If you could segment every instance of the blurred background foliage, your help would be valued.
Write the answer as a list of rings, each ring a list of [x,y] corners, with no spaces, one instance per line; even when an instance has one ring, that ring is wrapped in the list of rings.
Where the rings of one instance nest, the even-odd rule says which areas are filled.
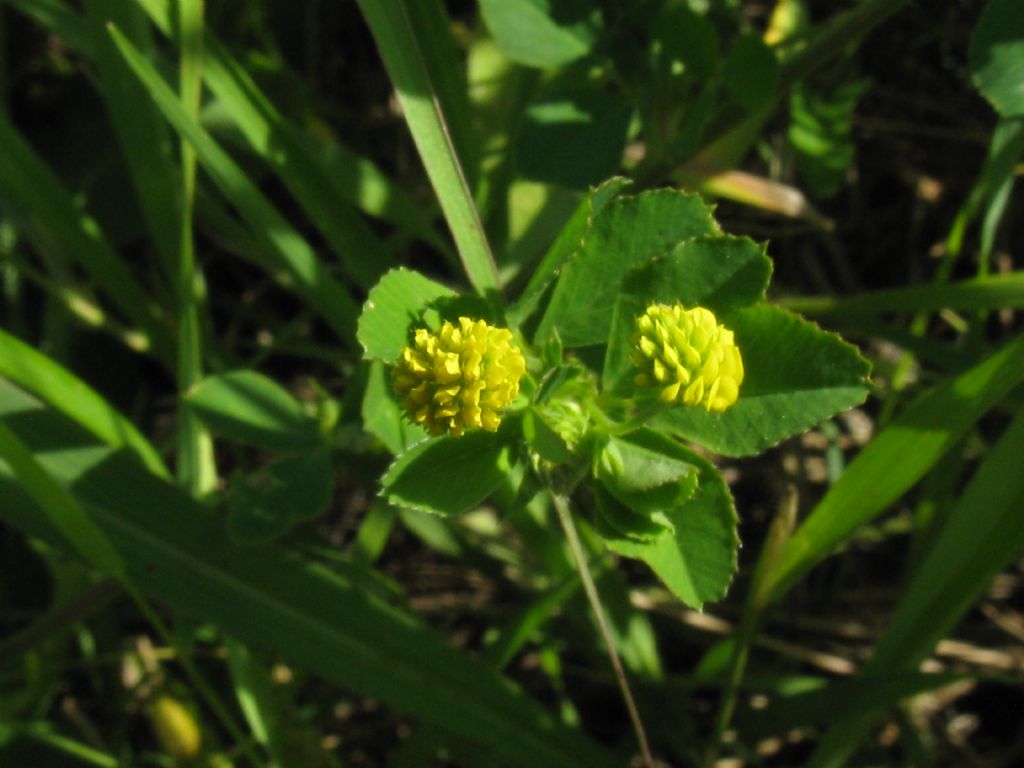
[[[655,755],[667,765],[1012,765],[1024,759],[1022,531],[1024,233],[1017,180],[1024,146],[1024,18],[1017,0],[778,0],[346,0],[206,0],[2,0],[0,29],[0,764],[41,766],[628,765],[637,748],[553,512],[508,477],[484,506],[452,520],[392,507],[377,497],[381,473],[418,434],[398,417],[381,365],[362,362],[355,323],[369,290],[388,269],[405,264],[460,292],[547,299],[544,266],[592,186],[621,174],[636,191],[673,185],[714,199],[723,230],[771,243],[774,300],[852,338],[875,366],[869,403],[749,459],[717,459],[740,516],[740,571],[725,600],[698,613],[679,604],[639,565],[615,561],[580,522]]]

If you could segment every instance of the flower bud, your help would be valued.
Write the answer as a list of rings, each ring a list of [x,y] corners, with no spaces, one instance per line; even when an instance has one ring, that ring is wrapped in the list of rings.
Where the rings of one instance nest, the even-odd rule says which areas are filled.
[[[653,304],[636,319],[636,329],[631,357],[642,372],[635,377],[637,385],[659,387],[662,402],[701,406],[710,411],[723,412],[736,402],[744,375],[742,360],[732,331],[719,323],[711,311],[700,306],[687,310],[680,304],[673,305]]]
[[[165,694],[160,696],[149,705],[148,714],[158,742],[165,751],[176,760],[185,761],[193,759],[199,754],[201,746],[201,734],[198,724],[190,711],[178,700]]]
[[[468,428],[483,428],[494,432],[500,424],[502,411],[518,394],[520,381],[526,369],[525,359],[509,330],[488,325],[485,321],[459,317],[457,325],[446,321],[436,335],[423,328],[416,330],[412,345],[403,349],[392,371],[393,386],[403,409],[411,420],[427,429],[432,435],[451,434],[458,437]]]

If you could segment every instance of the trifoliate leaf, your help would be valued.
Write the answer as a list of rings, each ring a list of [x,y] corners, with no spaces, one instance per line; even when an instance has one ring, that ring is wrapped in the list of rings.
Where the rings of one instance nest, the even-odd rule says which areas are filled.
[[[691,607],[700,609],[705,602],[717,600],[723,597],[735,571],[738,543],[736,514],[727,488],[720,474],[709,462],[679,445],[680,450],[697,469],[698,479],[697,488],[691,499],[664,512],[674,530],[646,541],[624,535],[599,521],[598,529],[610,549],[623,556],[643,560],[678,598]]]
[[[725,413],[711,413],[699,408],[675,407],[658,416],[655,423],[717,453],[735,456],[755,454],[793,435],[801,433],[827,418],[861,403],[866,397],[869,365],[852,345],[793,314],[774,306],[761,305],[741,310],[727,318],[743,357],[745,377],[738,401]]]
[[[442,437],[428,440],[414,446],[397,457],[382,478],[382,495],[394,504],[445,516],[459,514],[483,502],[501,483],[509,468],[509,446],[504,434],[477,430],[458,437]]]
[[[718,228],[711,215],[711,210],[699,197],[674,190],[655,190],[635,196],[619,197],[607,204],[595,218],[592,227],[583,235],[582,243],[571,260],[564,265],[536,335],[537,340],[545,340],[553,330],[557,330],[566,348],[605,344],[609,334],[613,306],[624,277],[631,267],[669,253],[678,243],[696,236],[715,234]]]
[[[409,342],[411,326],[424,325],[424,313],[439,299],[456,296],[454,291],[411,270],[400,268],[389,271],[369,293],[358,322],[357,337],[364,349],[364,359],[378,359],[391,364]]]

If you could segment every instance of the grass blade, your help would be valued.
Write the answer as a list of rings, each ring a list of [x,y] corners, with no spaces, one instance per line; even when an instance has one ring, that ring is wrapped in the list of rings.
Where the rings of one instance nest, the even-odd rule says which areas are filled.
[[[335,280],[306,241],[266,199],[238,166],[190,116],[160,75],[116,27],[109,27],[109,32],[121,54],[174,128],[196,151],[198,160],[223,194],[231,201],[252,230],[276,257],[270,268],[285,271],[293,282],[294,290],[305,298],[343,340],[353,343],[359,308],[343,286]]]
[[[150,347],[160,360],[169,364],[172,355],[170,339],[163,320],[163,311],[149,296],[109,244],[95,221],[78,209],[68,191],[30,146],[4,117],[0,117],[0,196],[8,205],[9,213],[22,224],[26,233],[38,251],[53,258],[61,271],[76,261],[120,312],[139,327],[149,340]]]
[[[847,297],[805,297],[780,299],[777,303],[793,311],[806,315],[840,317],[950,309],[957,310],[993,310],[1005,308],[1024,308],[1024,272],[1018,271],[1007,274],[969,279],[958,282],[878,291]]]
[[[136,428],[133,424],[83,381],[51,359],[0,329],[0,375],[37,396],[78,423],[112,447],[126,447],[132,450],[149,470],[160,477],[169,478],[169,473],[154,447]]]
[[[300,204],[356,282],[367,288],[394,262],[385,246],[350,208],[355,205],[368,214],[391,222],[445,253],[450,248],[438,235],[420,206],[399,186],[391,181],[376,165],[339,144],[309,134],[283,116],[262,92],[246,70],[212,34],[206,33],[203,57],[203,76],[205,84],[220,101],[244,135],[249,147],[270,165]],[[166,0],[137,0],[162,34],[172,35],[171,3]]]
[[[177,258],[179,234],[176,214],[179,201],[178,181],[172,157],[168,132],[161,117],[114,47],[106,31],[106,22],[112,21],[125,30],[138,46],[145,49],[148,42],[148,28],[142,15],[132,4],[108,0],[89,0],[85,5],[95,62],[99,75],[98,86],[122,151],[122,156],[133,183],[136,196],[153,246],[159,254],[168,277],[174,274],[173,266]]]
[[[52,476],[48,469],[41,464],[17,434],[0,420],[0,457],[11,474],[33,501],[46,515],[49,520],[81,557],[103,574],[115,577],[123,583],[126,579],[125,567],[119,554],[104,533],[83,510],[69,491]]]
[[[482,765],[575,767],[580,765],[611,766],[616,761],[580,734],[566,727],[485,664],[455,650],[420,622],[371,596],[353,582],[274,545],[244,549],[226,539],[222,518],[143,470],[125,455],[98,453],[96,447],[73,448],[81,439],[67,433],[65,422],[55,414],[35,408],[26,413],[23,401],[11,415],[10,389],[0,386],[0,413],[6,412],[7,429],[54,452],[40,455],[40,461],[58,467],[74,493],[124,557],[128,573],[143,592],[202,621],[212,622],[241,640],[266,649],[330,681],[385,702],[403,712],[474,743]],[[0,469],[0,517],[35,535],[50,537],[55,533],[21,489]]]
[[[951,631],[996,575],[1024,551],[1024,526],[1020,526],[1020,511],[1024,502],[1024,473],[1020,472],[1021,457],[1024,453],[1024,413],[1019,413],[977,471],[951,512],[944,527],[921,566],[915,570],[913,577],[862,675],[866,680],[885,679],[914,670],[938,642]],[[846,719],[838,722],[827,732],[811,762],[813,766],[841,766],[864,737],[875,719],[888,707],[883,706],[865,706]]]
[[[470,283],[482,295],[497,289],[497,270],[452,133],[444,109],[448,105],[443,101],[437,74],[449,71],[448,62],[439,57],[437,48],[428,46],[421,31],[432,27],[428,24],[415,25],[414,20],[423,21],[436,9],[434,0],[411,3],[406,0],[359,0],[360,7],[373,35],[396,90],[412,135],[455,240],[458,251]]]
[[[790,586],[859,527],[879,514],[907,490],[985,413],[1004,397],[1024,376],[1024,338],[1022,334],[974,367],[923,394],[883,431],[875,437],[843,474],[787,543],[759,591],[758,604],[763,605],[779,599]]]
[[[271,166],[316,226],[353,280],[364,289],[372,287],[382,274],[397,263],[391,253],[365,223],[349,202],[333,193],[336,188],[327,171],[309,151],[300,131],[285,121],[275,107],[259,93],[248,74],[214,41],[210,41],[204,63],[205,76],[214,92],[232,116],[251,148]]]

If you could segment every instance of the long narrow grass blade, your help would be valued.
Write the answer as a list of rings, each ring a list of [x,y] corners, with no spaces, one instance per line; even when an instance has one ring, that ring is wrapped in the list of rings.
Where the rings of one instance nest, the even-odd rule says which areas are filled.
[[[102,573],[116,578],[122,582],[126,580],[126,571],[122,559],[103,531],[97,526],[68,490],[52,476],[48,469],[41,464],[17,434],[8,427],[6,423],[0,421],[0,459],[14,478],[64,538],[85,560]]]
[[[765,579],[758,598],[761,605],[776,601],[797,580],[862,525],[878,515],[907,490],[985,413],[1004,397],[1024,376],[1024,335],[1020,335],[974,367],[923,394],[869,444],[850,465],[784,547],[777,564]]]
[[[365,289],[372,287],[382,274],[397,263],[382,241],[373,233],[347,199],[336,194],[337,184],[330,176],[327,168],[312,155],[300,131],[285,121],[275,107],[260,94],[248,74],[216,42],[210,41],[204,63],[205,76],[215,94],[234,119],[248,143],[274,170],[316,226],[355,282]]]
[[[1024,308],[1024,271],[971,279],[950,283],[878,291],[847,297],[805,297],[780,299],[777,303],[796,312],[807,315],[841,317],[951,309],[964,311],[1009,308]]]
[[[327,170],[316,162],[300,139],[300,131],[285,121],[270,101],[263,96],[246,72],[214,38],[206,37],[202,54],[202,70],[204,79],[235,121],[251,148],[271,166],[306,212],[355,281],[368,289],[391,264],[392,259],[382,243],[359,217],[347,200],[331,193],[337,188],[330,181]],[[139,0],[139,4],[162,33],[170,37],[174,31],[171,15],[173,3],[163,0]]]
[[[149,470],[161,477],[169,478],[169,473],[156,450],[132,423],[78,377],[43,354],[0,329],[0,375],[37,396],[113,447],[124,446],[132,450]]]
[[[106,455],[94,446],[80,448],[80,438],[67,435],[63,419],[39,408],[26,413],[24,402],[10,404],[10,390],[0,383],[0,413],[23,440],[26,433],[52,453],[40,454],[40,462],[58,466],[76,496],[124,557],[129,574],[143,592],[202,621],[212,622],[243,641],[268,650],[291,663],[366,696],[377,698],[399,711],[446,730],[473,744],[480,765],[609,768],[617,762],[579,733],[566,727],[484,663],[456,650],[414,618],[374,598],[355,583],[273,545],[250,549],[233,545],[226,537],[222,518],[118,454]],[[52,537],[56,532],[0,466],[0,518],[38,536]]]
[[[966,233],[980,212],[987,209],[993,200],[997,200],[1014,180],[1017,163],[1024,149],[1024,119],[1018,117],[1001,119],[993,132],[985,161],[969,194],[957,213],[946,241],[946,253],[938,271],[943,280],[947,279],[954,263],[962,251]],[[987,259],[979,262],[979,269],[988,270]],[[983,230],[983,251],[987,251],[986,240]]]
[[[107,111],[121,148],[121,153],[130,176],[152,244],[161,258],[168,280],[172,278],[178,251],[179,229],[178,215],[180,198],[177,174],[171,152],[170,137],[162,118],[113,45],[106,30],[106,22],[112,21],[125,31],[142,50],[148,47],[149,30],[144,17],[134,5],[116,0],[88,0],[85,6],[99,78],[99,89],[107,105]]]
[[[952,510],[941,532],[921,566],[915,573],[862,675],[868,679],[882,679],[914,670],[940,640],[951,631],[996,575],[1024,551],[1024,527],[1020,523],[1020,513],[1024,505],[1024,472],[1019,471],[1024,453],[1024,412],[1013,421],[981,465]],[[885,710],[877,706],[863,708],[848,719],[838,722],[826,734],[810,764],[820,768],[841,766],[865,736],[873,722]]]
[[[286,271],[293,282],[295,291],[305,298],[343,340],[353,342],[359,308],[343,286],[335,280],[305,240],[266,199],[238,166],[187,113],[161,76],[116,27],[110,27],[109,31],[117,47],[135,74],[143,83],[165,117],[179,133],[196,151],[198,160],[220,190],[234,205],[251,229],[276,257],[276,263],[269,265],[272,269]]]
[[[152,349],[162,361],[169,363],[171,358],[169,334],[164,324],[162,311],[108,243],[97,223],[77,207],[68,191],[8,121],[0,116],[0,197],[7,205],[8,211],[19,223],[37,249],[66,265],[77,263],[125,317],[137,325],[148,338]]]
[[[243,131],[248,144],[276,172],[338,256],[354,279],[362,285],[373,284],[369,273],[386,271],[391,256],[387,249],[351,209],[354,205],[367,214],[387,221],[445,254],[451,253],[451,246],[434,229],[432,211],[423,207],[372,162],[333,140],[309,133],[281,115],[240,64],[212,34],[205,29],[202,72],[205,85],[219,98],[229,115]],[[62,39],[71,49],[88,59],[94,58],[95,48],[85,21],[57,0],[13,0],[10,4]],[[175,33],[170,0],[136,0],[159,31],[169,38]],[[379,267],[374,264],[372,256],[382,259]]]
[[[203,80],[242,131],[250,147],[273,168],[345,264],[352,260],[351,270],[360,284],[368,281],[365,273],[374,266],[363,264],[371,254],[386,259],[391,258],[379,240],[349,209],[352,204],[371,215],[393,223],[443,252],[451,247],[437,235],[430,218],[403,188],[395,183],[372,162],[341,145],[304,131],[281,114],[230,52],[208,30],[203,60]],[[158,29],[168,37],[172,34],[170,0],[137,0]],[[366,248],[362,238],[372,238],[372,244]],[[385,262],[378,270],[382,273],[388,268]]]
[[[447,105],[442,99],[441,82],[451,62],[439,58],[440,49],[428,45],[421,31],[429,25],[415,25],[414,19],[424,20],[431,13],[437,13],[436,0],[358,0],[394,85],[412,135],[450,228],[469,280],[479,293],[485,294],[497,288],[497,271],[445,111]]]

